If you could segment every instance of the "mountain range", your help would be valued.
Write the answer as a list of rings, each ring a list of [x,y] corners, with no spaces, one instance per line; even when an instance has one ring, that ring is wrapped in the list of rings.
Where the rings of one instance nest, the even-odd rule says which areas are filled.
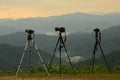
[[[71,56],[79,56],[83,58],[81,59],[85,59],[90,58],[93,50],[93,48],[95,41],[94,32],[90,33],[84,33],[78,32],[76,33],[67,35],[67,38],[66,47]],[[101,31],[102,42],[101,43],[103,49],[105,53],[106,54],[114,50],[119,50],[120,48],[120,42],[119,44],[120,38],[119,39],[120,30],[120,26],[115,26],[110,28],[109,28]],[[53,54],[53,51],[55,47],[58,37],[59,36],[53,36],[41,34],[36,34],[35,37],[35,42],[38,47],[42,50],[50,54]],[[25,46],[25,45],[27,41],[27,33],[23,32],[16,32],[18,33],[14,33],[9,35],[0,36],[0,44],[6,44],[16,46]],[[100,56],[100,54],[97,54],[97,56]]]
[[[39,49],[41,54],[46,61],[49,61],[51,57],[52,54],[53,56],[53,51],[57,42],[58,36],[57,36],[59,32],[55,32],[54,29],[56,27],[62,27],[62,26],[66,28],[67,36],[67,38],[66,47],[71,57],[70,57],[73,62],[79,62],[80,60],[82,61],[91,58],[95,41],[95,35],[93,29],[96,28],[100,28],[102,40],[101,45],[106,56],[107,55],[109,56],[107,57],[113,56],[111,52],[120,50],[120,36],[119,38],[120,32],[120,22],[119,24],[120,19],[120,15],[119,13],[115,13],[103,15],[97,15],[82,13],[72,13],[74,14],[69,14],[58,16],[45,17],[31,18],[11,19],[0,19],[0,69],[5,69],[5,70],[9,69],[13,69],[14,66],[18,65],[20,58],[22,54],[20,53],[22,52],[27,41],[27,35],[29,35],[25,32],[22,32],[26,29],[33,29],[35,32],[35,42]],[[98,59],[99,61],[101,54],[99,48],[98,49],[98,53],[97,51],[96,56]],[[64,51],[62,51],[62,57],[65,61],[67,59],[65,53],[64,55]],[[59,53],[57,49],[57,54],[55,58],[55,62],[57,59],[58,61]],[[29,64],[27,57],[25,57],[25,62],[22,64],[24,65],[28,62]],[[35,61],[35,65],[37,63],[35,59],[36,59],[37,56],[34,56],[33,61]],[[117,59],[119,59],[119,58],[117,55]],[[29,56],[28,53],[27,56]],[[111,57],[110,61],[112,59]],[[64,34],[63,37],[64,39]],[[119,53],[118,51],[117,54]]]
[[[114,13],[99,15],[89,14],[77,12],[78,13],[74,13],[58,16],[42,17],[32,18],[28,18],[12,19],[0,19],[0,35],[3,35],[17,32],[22,31],[23,31],[28,28],[29,29],[33,29],[38,35],[38,33],[41,34],[41,33],[44,34],[50,34],[48,35],[54,34],[54,28],[57,27],[62,27],[62,26],[66,28],[68,33],[81,32],[91,32],[92,29],[98,27],[102,29],[106,29],[112,26],[119,25],[120,17],[120,13]]]

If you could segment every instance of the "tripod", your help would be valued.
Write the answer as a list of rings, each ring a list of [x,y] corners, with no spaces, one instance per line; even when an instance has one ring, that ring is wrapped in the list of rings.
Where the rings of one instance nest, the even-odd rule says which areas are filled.
[[[59,62],[60,60],[59,64],[60,62],[59,66],[60,65],[59,71],[61,72],[58,74],[62,74],[62,67],[61,62],[62,64],[61,57],[61,52],[62,50],[60,49],[64,48],[67,56],[72,69],[72,70],[74,74],[74,71],[72,63],[70,59],[70,56],[68,54],[64,41],[62,36],[62,32],[60,30],[59,35],[59,37],[57,41],[56,46],[54,50],[54,52],[52,58],[51,58],[48,70],[50,70],[52,62],[53,62],[53,59],[55,55],[58,45],[59,45],[60,58]],[[65,40],[66,40],[66,39],[65,38]]]
[[[95,34],[95,38],[96,42],[95,41],[94,48],[92,58],[89,68],[89,72],[88,75],[91,71],[93,73],[94,66],[95,62],[95,55],[98,47],[99,47],[105,62],[108,70],[110,74],[111,72],[111,71],[106,58],[104,54],[103,50],[100,43],[101,43],[101,34],[99,29],[97,28],[95,29],[94,30]]]
[[[46,71],[47,75],[49,75],[49,73],[47,69],[44,61],[41,56],[37,47],[34,41],[34,36],[33,32],[29,32],[25,31],[28,33],[28,40],[25,46],[22,56],[20,60],[20,62],[18,66],[14,80],[16,79],[20,70],[22,62],[23,62],[24,56],[27,51],[27,49],[29,49],[30,61],[29,65],[30,69],[30,77],[31,75],[31,69],[32,71],[31,65],[32,67],[31,61],[32,49],[36,49],[35,50],[38,55],[39,59],[41,62],[43,66],[45,71]],[[32,37],[33,35],[33,39]],[[30,31],[30,30],[29,29],[29,31]]]

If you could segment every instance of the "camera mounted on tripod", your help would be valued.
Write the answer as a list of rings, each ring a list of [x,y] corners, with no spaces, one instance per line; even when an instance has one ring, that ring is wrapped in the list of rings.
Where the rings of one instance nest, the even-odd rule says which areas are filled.
[[[100,32],[100,29],[97,28],[92,31],[99,32]]]
[[[34,32],[34,30],[28,29],[26,29],[25,32],[29,34],[33,34]]]
[[[99,28],[97,28],[93,30],[95,33],[96,43],[100,43],[101,41],[101,33]]]
[[[62,33],[65,32],[65,28],[63,27],[57,27],[56,26],[55,31],[58,31]]]
[[[55,31],[59,31],[59,34],[62,38],[62,34],[60,33],[64,33],[64,42],[66,42],[66,31],[64,27],[57,27],[56,26]]]
[[[27,39],[29,41],[32,40],[34,38],[34,34],[33,34],[34,33],[34,30],[28,29],[25,30],[26,33],[28,33],[28,36]],[[33,34],[33,35],[32,34]]]

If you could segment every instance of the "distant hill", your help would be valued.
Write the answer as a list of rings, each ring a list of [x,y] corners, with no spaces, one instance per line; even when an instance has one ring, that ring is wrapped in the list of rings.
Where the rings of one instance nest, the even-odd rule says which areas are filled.
[[[0,70],[12,70],[18,67],[20,60],[20,59],[22,56],[23,51],[24,47],[11,46],[11,45],[4,44],[0,44]],[[23,66],[21,68],[23,69],[28,68],[29,63],[29,59],[30,59],[28,51],[27,51],[24,57],[23,62],[21,66]],[[49,61],[51,57],[51,55],[44,51],[40,49],[39,50],[42,57],[45,62]],[[37,53],[36,54],[33,50],[32,59],[32,64],[37,65],[39,64],[39,59]],[[54,59],[57,60],[56,56]]]
[[[73,56],[80,56],[83,58],[81,59],[86,59],[91,57],[93,51],[93,47],[95,42],[94,40],[95,36],[94,37],[94,32],[90,33],[84,33],[78,32],[76,33],[67,35],[67,41],[66,46],[68,50],[69,53]],[[105,53],[106,54],[114,50],[119,50],[120,48],[120,41],[119,43],[120,39],[119,35],[120,33],[120,26],[114,26],[112,27],[101,31],[102,40],[101,44],[103,49]],[[47,52],[48,53],[53,54],[53,51],[55,47],[58,36],[53,36],[41,34],[37,34],[35,39],[36,43],[40,49],[41,49]],[[0,44],[6,44],[18,46],[24,46],[27,40],[26,37],[26,33],[20,32],[16,32],[18,33],[9,34],[11,35],[0,36]],[[102,54],[99,54],[99,49],[98,52],[97,56],[99,56]]]
[[[110,53],[106,55],[106,58],[110,66],[116,66],[119,62],[120,64],[120,51],[114,51],[110,52]],[[100,56],[98,59],[99,62],[104,63],[103,56]]]
[[[55,27],[59,27],[64,26],[67,30],[67,31],[71,33],[72,32],[80,32],[78,31],[85,32],[91,32],[92,29],[96,27],[100,27],[103,30],[115,25],[119,25],[120,23],[119,24],[120,18],[120,13],[115,13],[100,15],[89,14],[77,12],[78,13],[74,13],[58,16],[42,17],[32,18],[28,18],[12,19],[0,19],[0,35],[8,34],[16,32],[23,31],[27,28],[29,29],[29,28],[33,29],[38,33],[43,33],[41,34],[49,33],[53,33]]]
[[[111,51],[111,52],[105,55],[106,59],[108,64],[111,69],[111,71],[116,67],[114,66],[120,66],[120,51]],[[104,61],[102,54],[101,56],[95,59],[95,65],[98,64],[103,64],[106,68],[105,59]],[[86,61],[81,61],[76,64],[77,65],[80,67],[85,66],[83,65],[88,65],[89,67],[91,59],[92,58],[85,60]],[[120,67],[118,67],[118,68],[119,68]]]
[[[73,35],[69,35],[68,37],[68,41],[70,48],[71,51],[75,51],[74,52],[70,52],[76,54],[76,55],[80,55],[85,57],[89,57],[87,58],[91,57],[92,54],[95,41],[95,35],[93,31],[92,33],[88,34],[90,33],[86,34],[88,33],[85,34],[77,33]],[[120,48],[120,42],[119,44],[120,39],[119,35],[120,33],[120,26],[115,26],[110,28],[109,28],[101,31],[101,35],[102,39],[101,45],[105,53],[106,54],[114,50],[119,50]],[[100,56],[99,51],[100,51],[98,47],[98,54],[96,54]]]
[[[0,44],[0,70],[4,70],[7,71],[16,69],[19,63],[20,59],[21,58],[24,47],[11,46],[11,45],[4,44]],[[112,68],[117,65],[119,64],[120,60],[120,51],[111,51],[111,52],[105,55],[110,67]],[[28,51],[25,55],[22,65],[21,64],[21,69],[28,69],[29,61],[29,56]],[[42,57],[45,61],[46,62],[50,61],[51,57],[52,56],[48,53],[40,49],[40,53]],[[89,65],[91,57],[90,58],[84,61],[81,61],[74,65],[79,65],[79,67],[86,65]],[[32,64],[37,65],[38,65],[38,61],[39,62],[37,54],[33,53],[35,54],[32,54]],[[96,60],[96,64],[101,63],[99,64],[104,63],[103,56],[99,56],[101,57],[97,57]],[[55,57],[54,60],[54,62],[58,61],[58,58]]]

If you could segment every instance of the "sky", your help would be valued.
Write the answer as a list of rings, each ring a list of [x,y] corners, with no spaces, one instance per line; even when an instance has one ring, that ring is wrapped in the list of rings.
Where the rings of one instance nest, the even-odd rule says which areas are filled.
[[[120,0],[0,0],[0,19],[7,18],[19,18],[36,17],[46,17],[51,16],[62,15],[71,13],[80,12],[84,13],[99,14],[104,14],[116,12],[119,13],[120,11]]]

